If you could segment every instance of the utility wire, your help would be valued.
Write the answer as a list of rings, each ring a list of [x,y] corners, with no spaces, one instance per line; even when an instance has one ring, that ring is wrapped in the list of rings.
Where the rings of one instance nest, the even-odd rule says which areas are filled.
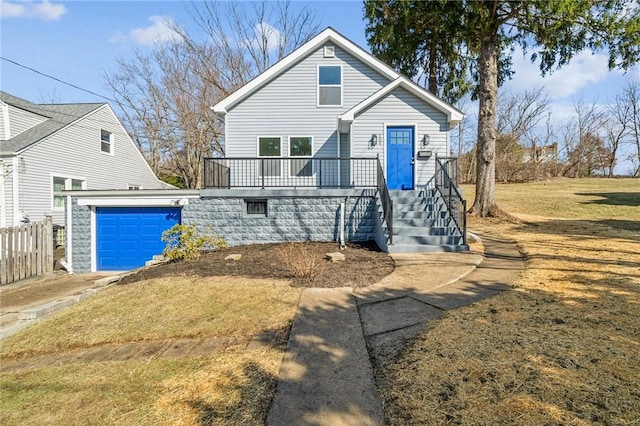
[[[7,58],[0,56],[0,60],[1,59],[8,62],[43,76],[52,79],[56,81],[74,88],[80,90],[109,101],[112,102],[117,103],[117,101],[86,89],[80,87],[71,83],[62,80],[47,74],[39,71],[33,68],[29,67]]]

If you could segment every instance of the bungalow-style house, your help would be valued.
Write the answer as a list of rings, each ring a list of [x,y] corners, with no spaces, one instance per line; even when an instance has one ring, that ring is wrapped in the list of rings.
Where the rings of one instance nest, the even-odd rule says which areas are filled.
[[[15,226],[31,221],[40,221],[47,215],[52,215],[53,223],[61,226],[65,225],[65,201],[64,190],[113,189],[157,189],[170,187],[157,179],[150,167],[107,103],[36,104],[0,91],[0,227]]]
[[[119,270],[141,266],[163,247],[151,245],[152,240],[159,241],[161,232],[175,223],[194,224],[204,233],[211,227],[231,245],[291,241],[356,241],[375,240],[382,250],[393,252],[444,251],[466,251],[464,203],[454,181],[455,160],[449,158],[449,133],[464,117],[460,111],[415,84],[329,27],[212,108],[225,120],[225,157],[205,159],[205,188],[193,190],[137,191],[134,198],[129,191],[68,191],[68,226],[73,236],[67,259],[74,271]],[[110,226],[133,212],[157,228],[154,235],[147,233],[149,243],[141,247],[135,243],[143,240],[143,228]]]
[[[395,251],[455,250],[466,247],[460,230],[451,228],[451,213],[462,224],[464,212],[458,205],[449,206],[455,187],[448,182],[438,182],[435,176],[452,175],[453,163],[447,157],[449,150],[449,133],[464,117],[460,111],[427,91],[359,47],[331,28],[327,28],[298,49],[238,90],[211,108],[225,119],[225,159],[208,159],[206,185],[211,188],[274,187],[299,188],[342,188],[377,187],[385,213],[386,240],[378,243],[384,248]],[[434,222],[434,210],[447,219]],[[387,188],[391,199],[384,200]]]

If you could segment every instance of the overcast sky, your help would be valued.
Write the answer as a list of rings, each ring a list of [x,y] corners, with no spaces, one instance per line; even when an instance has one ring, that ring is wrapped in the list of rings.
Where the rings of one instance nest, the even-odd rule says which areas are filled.
[[[89,1],[0,1],[1,56],[87,90],[107,97],[111,95],[105,86],[103,74],[115,70],[116,58],[129,56],[134,48],[148,49],[156,39],[175,36],[166,24],[166,19],[189,25],[189,16],[182,1],[111,1],[107,2]],[[630,76],[640,79],[640,71],[637,66],[626,74],[618,71],[608,71],[606,55],[583,52],[562,69],[542,78],[536,65],[523,57],[521,51],[515,50],[513,58],[515,74],[500,90],[518,92],[540,85],[544,85],[553,99],[552,111],[559,121],[571,115],[573,101],[577,98],[589,103],[607,104],[622,88]],[[0,87],[4,91],[34,102],[46,102],[54,99],[64,102],[92,102],[105,100],[86,92],[73,88],[2,59],[0,63]],[[293,2],[293,6],[299,8],[306,5],[315,11],[321,27],[331,26],[357,44],[367,49],[362,1],[316,1],[312,2]]]

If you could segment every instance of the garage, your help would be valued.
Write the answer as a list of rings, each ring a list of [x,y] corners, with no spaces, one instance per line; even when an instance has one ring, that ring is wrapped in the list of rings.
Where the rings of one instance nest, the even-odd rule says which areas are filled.
[[[135,269],[142,266],[155,255],[161,254],[167,243],[161,242],[161,236],[164,231],[181,222],[181,207],[173,207],[159,206],[157,207],[96,207],[95,213],[96,223],[96,264],[97,270],[106,271],[115,271]]]

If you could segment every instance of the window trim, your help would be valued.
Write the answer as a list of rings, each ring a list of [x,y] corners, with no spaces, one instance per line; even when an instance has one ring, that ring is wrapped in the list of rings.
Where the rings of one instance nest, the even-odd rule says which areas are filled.
[[[104,129],[100,129],[100,151],[102,154],[114,156],[114,133],[108,130]],[[109,134],[109,150],[108,152],[104,150],[103,149],[103,144],[108,143],[101,137],[103,136],[103,132],[105,132]]]
[[[342,64],[318,64],[317,67],[316,81],[317,107],[324,108],[335,108],[343,106],[343,91],[344,81],[343,68]],[[320,87],[340,87],[340,104],[332,104],[328,105],[320,104]],[[340,70],[340,85],[330,84],[320,84],[320,67],[338,67]]]
[[[294,178],[309,178],[315,176],[315,166],[313,161],[311,161],[312,167],[312,171],[310,176],[299,176],[290,174],[292,173],[291,160],[300,159],[306,158],[313,159],[314,153],[314,137],[307,135],[288,135],[288,157],[290,158],[289,163],[289,177]],[[291,139],[294,138],[306,138],[310,139],[311,145],[311,154],[303,156],[293,156],[291,152],[291,146],[292,148]]]
[[[82,190],[87,190],[87,182],[86,178],[72,175],[61,174],[57,173],[50,173],[50,188],[51,194],[50,198],[51,210],[54,211],[64,211],[64,195],[56,195],[56,191],[54,191],[54,182],[56,178],[60,179],[64,179],[65,184],[64,191],[72,190],[72,181],[76,180],[81,182]],[[55,197],[62,197],[63,201],[63,207],[55,207]]]
[[[256,137],[256,148],[257,158],[282,158],[283,148],[283,136],[267,135],[260,135]],[[279,156],[270,156],[260,155],[260,139],[264,139],[271,138],[279,140]],[[282,177],[284,172],[284,167],[280,163],[280,173],[277,175],[265,175],[264,178]],[[263,176],[258,165],[257,176],[261,177]]]

